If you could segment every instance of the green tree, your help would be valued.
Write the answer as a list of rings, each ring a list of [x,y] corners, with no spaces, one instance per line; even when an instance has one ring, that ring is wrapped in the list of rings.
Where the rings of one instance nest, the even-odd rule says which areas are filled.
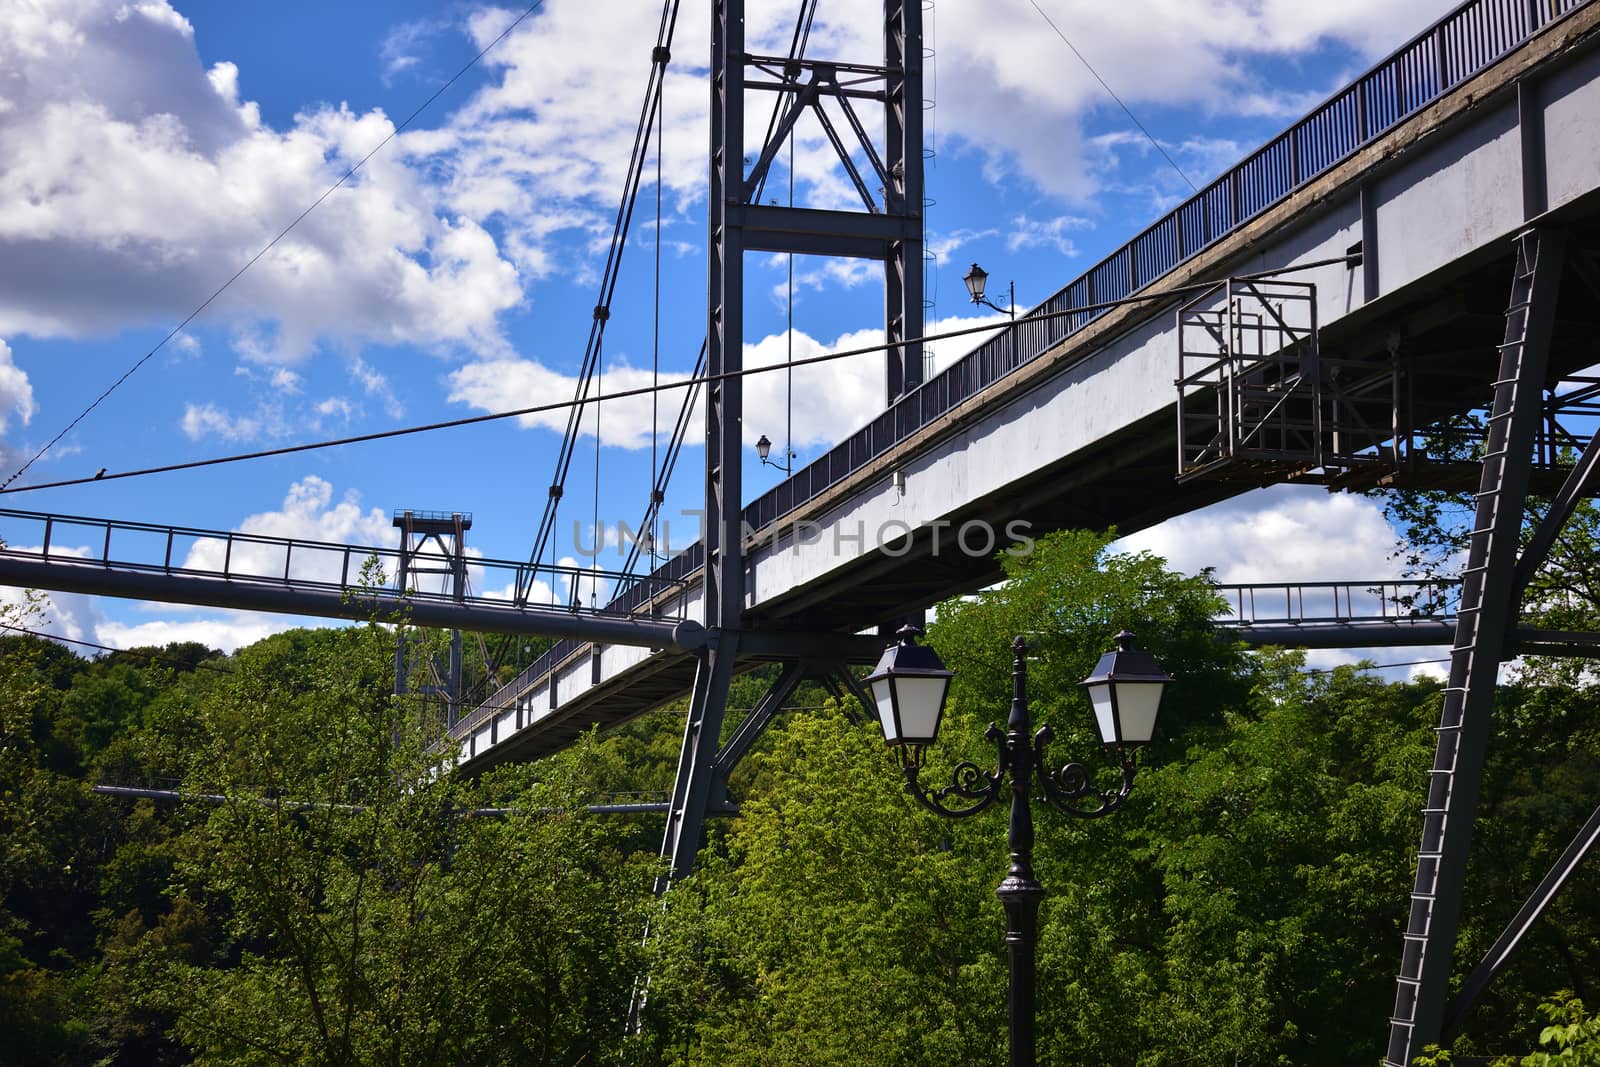
[[[515,769],[474,782],[448,772],[448,754],[430,750],[421,712],[392,697],[392,633],[376,626],[277,635],[236,655],[234,673],[199,710],[198,740],[185,771],[185,791],[222,796],[176,848],[168,906],[152,923],[140,909],[129,909],[112,938],[116,980],[148,1009],[171,1014],[176,1032],[201,1064],[562,1063],[599,1059],[619,1041],[652,866],[630,862],[615,840],[621,830],[578,814],[592,759],[586,746],[533,770]]]

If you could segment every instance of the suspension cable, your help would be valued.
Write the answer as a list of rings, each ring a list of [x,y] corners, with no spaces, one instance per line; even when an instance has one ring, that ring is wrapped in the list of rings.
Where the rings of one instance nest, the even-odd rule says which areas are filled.
[[[645,155],[663,88],[678,11],[678,0],[664,0],[656,44],[651,55],[650,74],[634,139],[603,272],[599,295],[575,392],[577,406],[569,409],[569,416],[545,506],[530,557],[530,577],[543,558],[555,529],[555,516],[573,458],[581,426],[582,406],[592,387],[599,344],[619,279],[621,257],[625,248],[645,162]],[[517,599],[524,599],[528,590],[517,589]]]
[[[661,253],[663,198],[663,166],[665,117],[663,96],[657,101],[656,150],[655,233],[653,291],[652,382],[651,461],[651,503],[655,503],[654,499],[658,472],[660,352],[661,302]],[[656,533],[654,513],[648,517],[648,530],[653,555]]]
[[[649,531],[652,556],[657,544],[657,524],[667,485],[670,481],[687,434],[689,421],[700,389],[695,385],[686,391],[659,474],[653,478],[650,497],[639,529]],[[808,45],[818,0],[807,0],[798,18],[791,40],[789,59],[802,58]],[[775,96],[763,145],[771,140],[788,94],[780,93]],[[624,575],[632,575],[639,558],[639,543],[637,537],[629,547],[622,570]],[[696,380],[703,376],[708,348],[707,339],[703,338],[692,376]],[[764,171],[753,199],[758,202],[771,168]],[[657,312],[659,316],[659,294]]]

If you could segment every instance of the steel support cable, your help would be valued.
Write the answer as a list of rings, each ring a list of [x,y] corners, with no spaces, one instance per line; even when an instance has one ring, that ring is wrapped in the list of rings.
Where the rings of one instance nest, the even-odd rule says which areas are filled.
[[[364,434],[120,472],[107,472],[76,478],[0,489],[2,495],[183,471],[381,440],[571,409],[577,401],[557,401],[491,413]],[[983,333],[997,333],[1006,329],[1006,323],[991,323],[794,359],[794,367],[804,367],[836,360]],[[1089,303],[1052,312],[1030,311],[1017,321],[1051,321],[1119,307],[1163,301],[1213,288],[1221,283],[1214,280],[1108,301]],[[712,375],[701,372],[677,381],[616,391],[597,398],[606,402],[682,389],[694,391],[709,382],[786,370],[784,363]],[[1239,277],[1235,280],[1257,279],[1337,264],[1349,264],[1354,257],[1342,256]]]
[[[1101,86],[1106,91],[1145,137],[1194,193],[1199,193],[1198,189],[1166,150],[1139,120],[1127,105],[1041,7],[1036,0],[1029,0],[1030,4],[1046,23],[1071,51]]]
[[[434,102],[522,23],[543,5],[544,0],[535,0],[501,32],[414,110],[232,275],[109,386],[64,428],[0,484],[0,492],[8,487],[42,457],[136,372],[201,314],[236,281],[279,243],[331,195],[346,184],[367,162],[416,119]]]
[[[792,61],[803,58],[808,42],[817,7],[817,0],[804,0],[791,40],[788,57]],[[776,94],[766,133],[762,141],[763,147],[770,143],[782,115],[784,104],[791,93],[787,91]],[[765,183],[768,172],[764,171],[757,189],[757,201]]]
[[[204,670],[215,673],[232,675],[234,670],[204,661],[193,663],[160,653],[147,652],[137,648],[125,649],[80,639],[76,639],[0,622],[0,629],[20,635],[75,645],[115,654],[139,657],[153,663],[168,665],[181,670]]]
[[[663,165],[665,113],[658,115],[656,134],[655,240],[653,278],[652,371],[652,386],[659,391],[660,369],[661,280],[661,251],[663,192]],[[656,483],[659,471],[658,458],[659,434],[659,392],[652,392],[651,454],[651,504],[655,504]],[[655,537],[654,515],[647,518],[649,525],[643,527],[649,534],[653,554]],[[658,105],[658,113],[664,109]]]
[[[645,507],[645,517],[637,526],[650,534],[651,558],[657,545],[656,528],[667,489],[688,433],[688,422],[699,397],[698,386],[685,393],[660,472],[656,472],[656,436],[654,432],[654,397],[651,398],[650,499]],[[656,345],[661,327],[661,190],[661,155],[659,151],[661,136],[658,125],[656,164],[656,313]],[[816,17],[816,0],[806,0],[795,23],[794,35],[789,39],[789,59],[801,59],[811,40],[811,25]],[[766,142],[770,141],[781,117],[785,94],[780,92],[773,100],[773,112],[766,122]],[[638,539],[634,539],[622,564],[622,573],[631,575],[638,564]],[[693,379],[706,373],[707,340],[702,337],[700,354],[694,361]],[[755,200],[760,200],[769,171],[764,171],[755,191]],[[659,388],[659,355],[650,381]]]
[[[538,566],[555,530],[555,516],[574,454],[581,425],[582,405],[592,386],[599,341],[602,336],[620,273],[620,262],[630,228],[650,137],[658,111],[679,7],[678,0],[663,0],[663,8],[646,91],[635,133],[623,189],[602,274],[601,287],[575,392],[577,407],[571,408],[548,495],[530,559],[531,568]],[[528,591],[519,589],[517,599],[525,599]]]
[[[691,377],[687,380],[690,386],[685,395],[663,458],[661,468],[653,484],[650,500],[639,528],[652,530],[652,539],[667,486],[673,474],[692,419],[693,409],[698,397],[705,370],[708,348],[707,342],[703,339]],[[622,571],[625,576],[632,576],[640,553],[640,542],[636,537],[630,545]],[[652,392],[657,395],[671,386],[657,385]],[[657,546],[652,544],[652,554]]]

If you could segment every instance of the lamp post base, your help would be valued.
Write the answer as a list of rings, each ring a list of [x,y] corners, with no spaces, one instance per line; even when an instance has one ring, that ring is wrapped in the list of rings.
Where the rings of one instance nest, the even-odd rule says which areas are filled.
[[[1010,1067],[1035,1067],[1035,954],[1037,939],[1037,915],[1045,891],[1034,878],[1010,875],[994,891],[1004,906],[1007,917],[1006,941],[1009,971]]]

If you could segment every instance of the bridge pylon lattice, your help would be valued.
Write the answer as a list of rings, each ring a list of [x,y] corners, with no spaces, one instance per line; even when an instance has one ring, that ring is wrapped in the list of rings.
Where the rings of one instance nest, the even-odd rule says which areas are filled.
[[[402,532],[395,587],[403,592],[416,588],[418,578],[425,576],[443,576],[450,598],[464,603],[467,593],[467,569],[464,535],[472,526],[471,514],[404,510],[393,513],[393,526]],[[453,727],[461,714],[463,646],[461,630],[452,628],[445,654],[426,654],[426,662],[419,662],[419,653],[407,626],[397,627],[395,666],[395,694],[416,692],[445,706],[445,728]]]
[[[729,685],[741,655],[742,612],[745,607],[742,490],[743,414],[742,410],[743,258],[746,251],[877,259],[885,269],[888,398],[891,403],[923,381],[923,301],[922,0],[883,0],[884,56],[880,64],[813,59],[793,51],[789,56],[760,56],[745,51],[745,0],[715,0],[712,7],[710,190],[704,571],[706,646],[698,663],[662,847],[670,868],[657,889],[692,871],[716,782],[730,768],[718,755]],[[781,147],[808,114],[820,125],[857,194],[863,210],[831,210],[761,203],[762,188]],[[745,152],[745,102],[750,91],[776,93],[778,101],[765,143],[750,157]],[[856,110],[864,100],[883,106],[885,139],[876,145]]]

